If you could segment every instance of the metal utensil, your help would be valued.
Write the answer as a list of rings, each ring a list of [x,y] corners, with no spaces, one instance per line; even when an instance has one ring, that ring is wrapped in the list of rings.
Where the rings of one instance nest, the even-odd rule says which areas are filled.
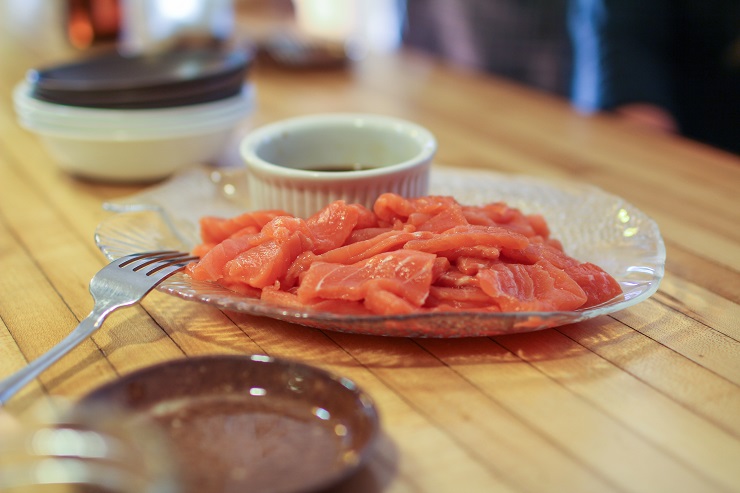
[[[117,309],[133,305],[141,301],[153,288],[166,279],[184,268],[189,262],[198,259],[190,254],[174,251],[157,251],[130,255],[117,259],[99,271],[91,280],[89,289],[94,301],[94,306],[91,312],[70,334],[44,354],[14,374],[0,381],[0,405],[4,404],[18,391],[101,327],[108,315]]]

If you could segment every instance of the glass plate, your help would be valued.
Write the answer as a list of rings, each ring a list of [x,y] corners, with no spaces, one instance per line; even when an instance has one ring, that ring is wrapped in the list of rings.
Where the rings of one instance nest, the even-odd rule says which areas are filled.
[[[239,294],[209,282],[196,281],[183,274],[173,276],[158,287],[161,291],[186,299],[214,305],[222,309],[264,316],[317,328],[364,334],[412,337],[473,337],[532,331],[580,321],[615,312],[645,300],[657,290],[664,273],[665,249],[657,224],[642,212],[621,198],[587,184],[547,180],[526,176],[454,170],[437,166],[431,174],[430,194],[451,195],[464,204],[473,206],[501,200],[528,213],[540,213],[546,218],[554,238],[561,240],[567,253],[578,260],[592,262],[609,272],[622,285],[623,295],[601,305],[582,310],[549,312],[484,313],[473,312],[427,313],[388,316],[346,315],[282,307]],[[205,215],[233,216],[249,208],[246,190],[246,177],[243,170],[220,171],[194,167],[157,186],[125,199],[104,204],[107,209],[116,212],[98,226],[95,236],[97,245],[109,259],[141,251],[168,249],[189,250],[199,242],[198,218]]]

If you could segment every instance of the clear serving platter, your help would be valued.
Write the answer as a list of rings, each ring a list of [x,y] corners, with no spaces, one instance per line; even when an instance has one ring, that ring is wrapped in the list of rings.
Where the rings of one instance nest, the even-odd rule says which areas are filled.
[[[527,213],[541,213],[547,221],[553,237],[561,241],[567,253],[577,259],[597,264],[611,274],[623,288],[623,295],[601,305],[577,311],[491,313],[472,312],[426,313],[388,316],[346,315],[277,306],[229,290],[213,283],[196,281],[184,274],[173,276],[159,286],[159,290],[184,299],[202,302],[225,310],[248,313],[317,328],[353,333],[389,336],[446,338],[484,336],[533,331],[581,321],[625,309],[647,299],[657,290],[664,273],[665,247],[657,224],[645,214],[623,199],[590,185],[569,181],[554,181],[528,176],[454,170],[437,166],[431,173],[430,194],[454,196],[462,204],[474,205],[502,201]],[[135,252],[168,249],[188,251],[199,243],[198,219],[205,215],[233,216],[249,209],[245,171],[192,168],[139,194],[104,204],[113,213],[98,226],[94,237],[98,246],[110,260]]]

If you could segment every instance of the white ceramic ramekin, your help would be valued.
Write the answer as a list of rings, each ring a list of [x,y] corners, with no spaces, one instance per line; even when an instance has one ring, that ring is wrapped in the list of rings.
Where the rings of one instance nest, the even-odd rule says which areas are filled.
[[[240,152],[248,171],[250,203],[254,209],[281,209],[300,217],[308,217],[332,201],[343,200],[349,203],[359,203],[371,209],[379,194],[390,192],[409,197],[427,195],[430,167],[437,148],[436,140],[431,132],[417,124],[394,117],[369,114],[350,114],[338,113],[303,116],[276,122],[254,130],[241,141]],[[344,169],[357,165],[362,169],[347,171],[325,171],[333,169]]]

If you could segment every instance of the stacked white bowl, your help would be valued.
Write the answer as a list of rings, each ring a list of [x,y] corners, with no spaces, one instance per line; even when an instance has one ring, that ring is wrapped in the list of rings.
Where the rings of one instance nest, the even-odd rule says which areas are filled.
[[[24,81],[16,86],[12,96],[19,124],[38,135],[60,167],[71,174],[85,178],[113,182],[133,182],[157,180],[168,176],[184,166],[213,162],[222,153],[239,123],[252,111],[254,104],[254,86],[242,83],[240,91],[227,97],[197,104],[137,109],[76,106],[48,101],[35,97],[32,82]]]

